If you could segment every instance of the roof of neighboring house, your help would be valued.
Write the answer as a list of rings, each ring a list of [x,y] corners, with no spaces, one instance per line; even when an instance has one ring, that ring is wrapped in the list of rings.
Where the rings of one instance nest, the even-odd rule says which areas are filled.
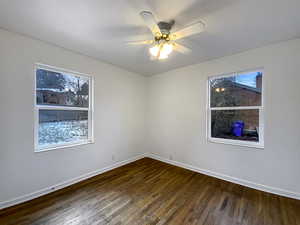
[[[261,93],[261,88],[258,88],[249,86],[235,82],[233,82],[233,84],[234,86],[249,90],[257,93]]]
[[[75,93],[69,90],[67,91],[63,89],[61,90],[62,89],[47,88],[36,88],[37,91],[46,91],[58,93],[68,93],[76,95],[75,94]]]
[[[218,86],[223,84],[223,85],[225,84],[234,86],[240,88],[248,90],[253,92],[260,93],[261,93],[261,88],[254,87],[239,83],[235,81],[231,80],[224,80],[218,84]]]
[[[62,89],[50,88],[36,88],[36,90],[41,91],[51,91],[60,92],[64,92],[66,91]]]

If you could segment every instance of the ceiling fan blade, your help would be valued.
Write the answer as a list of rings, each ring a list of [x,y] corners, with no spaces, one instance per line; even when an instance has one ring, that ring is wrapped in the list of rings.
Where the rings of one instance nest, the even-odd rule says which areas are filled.
[[[199,22],[195,23],[182,29],[175,32],[170,35],[170,37],[172,40],[176,40],[190,36],[204,31],[205,25],[203,22]]]
[[[174,50],[183,54],[189,54],[192,50],[182,45],[177,43],[173,43],[174,49]]]
[[[154,41],[152,40],[144,40],[140,41],[132,41],[126,43],[129,45],[150,45],[154,43]]]
[[[148,11],[142,11],[140,14],[146,24],[151,31],[154,36],[157,37],[155,36],[160,36],[162,35],[159,27],[158,26],[152,13]]]

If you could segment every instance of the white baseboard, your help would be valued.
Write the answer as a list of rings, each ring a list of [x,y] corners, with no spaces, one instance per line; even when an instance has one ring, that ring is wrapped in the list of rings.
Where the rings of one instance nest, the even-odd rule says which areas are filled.
[[[282,196],[296,199],[300,200],[300,193],[298,193],[278,188],[272,187],[233,177],[223,174],[199,168],[195,167],[191,165],[176,161],[168,159],[152,153],[145,153],[129,159],[122,161],[116,163],[110,166],[94,171],[72,179],[37,191],[32,193],[28,194],[6,201],[0,202],[0,209],[2,209],[22,203],[58,190],[87,179],[111,170],[122,166],[140,159],[147,157],[161,161],[170,164],[184,168],[189,170],[203,174],[214,177],[234,183],[238,184],[255,189],[271,193]]]
[[[46,188],[39,190],[35,192],[18,197],[17,198],[6,201],[0,202],[0,209],[2,209],[22,203],[33,199],[47,194],[66,187],[84,180],[111,170],[122,166],[140,159],[144,158],[148,154],[141,154],[137,156],[130,158],[130,159],[118,162],[110,166],[91,172],[72,179],[66,181]]]
[[[154,159],[170,164],[190,170],[196,172],[210,176],[224,180],[244,186],[262,191],[282,196],[300,200],[300,193],[298,193],[278,188],[256,183],[249,181],[237,178],[223,174],[195,167],[191,165],[176,161],[168,159],[167,159],[156,154],[150,153],[149,152],[146,156],[150,158]]]

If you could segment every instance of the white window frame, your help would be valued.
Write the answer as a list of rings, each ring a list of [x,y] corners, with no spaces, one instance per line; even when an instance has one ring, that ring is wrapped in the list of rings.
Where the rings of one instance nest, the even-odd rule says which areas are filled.
[[[263,68],[259,68],[257,69],[242,71],[241,71],[225,74],[224,75],[210,76],[208,77],[207,86],[208,99],[207,104],[207,140],[210,142],[216,143],[233,145],[249,147],[261,149],[265,148],[264,147],[264,70]],[[215,79],[222,78],[231,77],[247,73],[251,73],[252,72],[262,72],[263,76],[262,77],[262,93],[261,106],[231,107],[211,107],[211,95],[210,97],[211,92],[210,81]],[[227,139],[211,137],[211,112],[214,110],[246,110],[249,109],[255,109],[259,110],[259,142],[255,142],[238,140]]]
[[[58,149],[76,146],[81,145],[94,143],[94,81],[93,76],[57,67],[43,64],[39,63],[36,63],[34,69],[34,146],[35,152],[40,152]],[[89,108],[82,107],[60,106],[42,105],[38,105],[36,101],[36,73],[38,69],[42,69],[60,73],[65,73],[79,77],[89,78]],[[39,111],[44,109],[49,110],[73,110],[88,111],[88,139],[81,141],[68,142],[57,144],[50,144],[44,147],[39,146],[38,141],[39,119]]]

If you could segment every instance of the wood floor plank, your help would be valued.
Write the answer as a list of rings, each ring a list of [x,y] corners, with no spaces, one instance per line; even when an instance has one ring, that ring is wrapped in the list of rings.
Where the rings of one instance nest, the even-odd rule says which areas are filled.
[[[187,170],[148,158],[144,158],[135,162],[94,177],[66,188],[16,206],[0,210],[0,225],[7,225],[136,225],[177,225],[181,224],[188,225],[300,225],[300,201],[282,197],[252,189]]]

